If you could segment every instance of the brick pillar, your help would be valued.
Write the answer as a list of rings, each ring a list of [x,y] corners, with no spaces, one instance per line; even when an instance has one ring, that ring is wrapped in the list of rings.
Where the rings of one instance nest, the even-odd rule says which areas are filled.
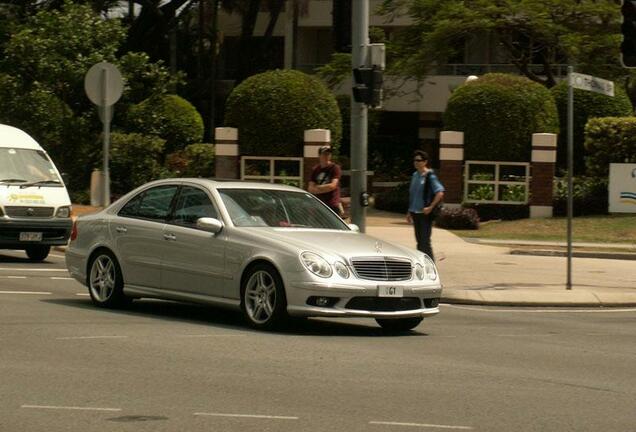
[[[462,200],[463,167],[464,155],[464,151],[463,147],[464,141],[464,132],[444,131],[440,135],[440,165],[439,176],[446,190],[444,198],[444,202],[447,207],[457,207],[461,206]]]
[[[304,131],[303,174],[303,187],[307,189],[313,167],[319,163],[319,156],[318,152],[320,147],[331,144],[330,137],[330,130],[324,129],[312,129]]]
[[[532,155],[530,189],[530,218],[552,217],[553,213],[553,183],[555,172],[555,166],[557,155],[557,135],[548,133],[537,133],[532,135]]]
[[[238,129],[227,127],[219,127],[215,129],[215,177],[223,179],[240,179],[240,161],[238,139]]]

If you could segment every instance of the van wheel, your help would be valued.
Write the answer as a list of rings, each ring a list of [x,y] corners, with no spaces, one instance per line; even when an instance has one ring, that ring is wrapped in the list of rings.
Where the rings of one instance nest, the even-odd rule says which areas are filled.
[[[48,256],[50,252],[50,246],[28,246],[25,251],[29,259],[32,261],[40,262],[45,260]]]

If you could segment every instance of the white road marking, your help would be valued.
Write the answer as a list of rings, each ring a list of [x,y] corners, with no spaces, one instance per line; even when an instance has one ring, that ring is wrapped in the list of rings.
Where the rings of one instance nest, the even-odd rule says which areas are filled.
[[[111,408],[89,407],[63,406],[52,406],[30,405],[22,405],[21,408],[38,409],[42,409],[65,410],[74,410],[95,411],[118,412],[123,410],[120,408]]]
[[[53,293],[51,292],[44,292],[26,291],[0,291],[0,294],[17,294],[36,295],[50,295]]]
[[[521,307],[518,309],[491,309],[467,306],[460,306],[452,304],[448,304],[444,303],[443,306],[458,309],[496,313],[609,313],[632,312],[636,312],[636,308],[624,308],[586,309],[574,309],[570,310],[564,309],[560,309],[556,310],[552,309],[522,309]]]
[[[129,336],[77,336],[75,337],[59,337],[55,339],[58,340],[75,340],[94,339],[117,339],[126,338]]]
[[[287,420],[298,420],[300,417],[286,416],[259,415],[241,414],[215,413],[207,413],[197,412],[192,415],[199,416],[208,416],[223,417],[246,418],[266,419]]]
[[[215,337],[232,337],[245,336],[241,334],[201,334],[199,335],[175,335],[175,337],[188,338],[196,338]]]
[[[62,255],[49,254],[49,257],[53,257],[58,258],[65,259],[65,257],[66,256]]]
[[[368,423],[371,424],[380,425],[399,426],[415,427],[426,428],[453,429],[458,430],[472,430],[473,428],[469,426],[459,426],[447,425],[427,424],[411,423],[393,422],[371,421]]]
[[[28,277],[24,276],[2,276],[4,277],[0,277],[0,278],[9,279],[25,279]]]
[[[14,271],[35,272],[68,272],[68,270],[66,269],[60,269],[40,268],[0,268],[0,271]]]
[[[48,279],[55,280],[74,280],[74,278],[68,277],[51,277]]]
[[[74,295],[79,296],[87,296],[87,297],[91,295],[87,293],[77,293]]]
[[[492,336],[499,337],[547,337],[556,336],[556,334],[496,334]]]

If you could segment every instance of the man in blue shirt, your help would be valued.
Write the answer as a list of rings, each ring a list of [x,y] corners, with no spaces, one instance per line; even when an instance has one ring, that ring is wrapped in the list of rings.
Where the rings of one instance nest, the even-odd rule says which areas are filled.
[[[442,202],[445,189],[437,177],[432,170],[428,168],[429,157],[427,153],[421,150],[414,151],[414,165],[416,169],[412,176],[409,193],[409,208],[406,217],[407,222],[414,225],[415,234],[417,243],[417,249],[427,254],[430,258],[434,260],[431,244],[431,240],[432,226],[435,214],[435,208]]]

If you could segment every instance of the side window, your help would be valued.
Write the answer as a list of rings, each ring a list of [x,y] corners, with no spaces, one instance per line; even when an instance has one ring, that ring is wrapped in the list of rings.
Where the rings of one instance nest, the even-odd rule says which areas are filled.
[[[217,212],[207,194],[202,190],[192,187],[183,187],[178,197],[173,218],[171,223],[191,227],[195,227],[197,219],[205,217],[218,218]]]
[[[159,186],[148,190],[144,193],[136,213],[136,217],[157,221],[165,221],[169,215],[172,201],[178,186]]]
[[[137,213],[139,208],[139,205],[143,197],[144,193],[142,192],[129,200],[119,212],[118,215],[124,217],[137,217]]]

